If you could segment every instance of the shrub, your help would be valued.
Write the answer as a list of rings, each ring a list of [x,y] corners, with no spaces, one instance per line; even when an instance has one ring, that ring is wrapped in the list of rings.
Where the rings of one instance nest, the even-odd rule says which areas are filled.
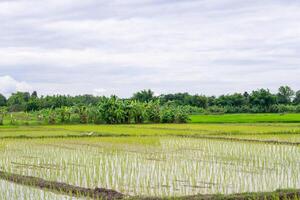
[[[208,108],[208,112],[210,113],[217,114],[224,114],[226,111],[226,109],[222,107],[214,106],[212,106]]]
[[[173,123],[175,120],[175,113],[173,109],[171,108],[173,107],[166,106],[168,107],[163,107],[160,115],[160,119],[161,123]]]
[[[160,106],[158,101],[150,101],[146,106],[146,115],[149,122],[155,123],[159,123],[160,121]]]
[[[300,113],[300,105],[297,105],[296,108],[296,113]]]
[[[187,113],[185,112],[183,108],[177,107],[176,111],[175,112],[175,117],[174,122],[177,123],[186,123],[189,119],[189,117]]]

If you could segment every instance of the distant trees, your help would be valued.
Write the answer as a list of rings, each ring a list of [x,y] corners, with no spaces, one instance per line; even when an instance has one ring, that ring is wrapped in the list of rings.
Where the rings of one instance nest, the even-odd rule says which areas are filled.
[[[27,92],[18,92],[14,93],[8,98],[7,103],[8,108],[9,106],[9,111],[14,112],[21,111],[25,111],[27,108],[27,103],[29,102],[30,98],[30,94]]]
[[[241,94],[237,93],[230,95],[222,95],[218,98],[215,101],[216,105],[221,106],[241,106],[245,104],[247,100],[247,97],[246,97]]]
[[[132,99],[135,100],[142,102],[149,102],[155,99],[154,94],[154,92],[152,90],[148,89],[149,90],[144,90],[134,93]]]
[[[188,105],[197,107],[206,108],[208,105],[208,97],[207,97],[203,95],[191,95],[187,93],[178,93],[174,94],[168,94],[162,95],[159,97],[161,104],[164,104],[168,102],[173,102],[177,105]]]
[[[282,86],[278,89],[277,100],[279,104],[290,104],[292,101],[292,99],[295,93],[289,86]]]
[[[6,106],[7,101],[6,97],[2,94],[0,92],[0,107]]]
[[[250,96],[249,101],[251,105],[256,107],[259,110],[263,112],[269,112],[272,105],[276,103],[276,96],[270,93],[270,91],[265,89],[258,89],[260,90],[253,91]]]
[[[144,90],[137,92],[129,99],[121,99],[115,96],[111,98],[89,95],[67,96],[69,95],[38,96],[36,91],[32,93],[24,92],[17,92],[12,94],[8,99],[3,95],[0,94],[0,107],[7,107],[8,112],[16,112],[23,111],[27,112],[38,111],[46,109],[52,110],[64,108],[86,107],[86,110],[76,110],[83,115],[76,120],[86,122],[85,115],[93,115],[95,120],[100,124],[99,111],[94,109],[100,105],[104,108],[109,105],[111,110],[107,110],[108,114],[101,114],[101,120],[105,119],[108,123],[143,123],[146,114],[153,122],[161,121],[161,116],[162,108],[168,106],[178,106],[185,107],[186,112],[193,113],[253,113],[276,112],[298,112],[300,109],[300,90],[295,92],[288,86],[281,86],[275,94],[266,89],[258,89],[250,92],[227,94],[217,96],[192,95],[188,93],[163,94],[159,96],[155,96],[153,91],[149,90]],[[115,121],[110,121],[109,114],[119,116],[110,120],[117,120]],[[61,111],[62,117],[65,113]],[[88,120],[92,119],[88,116]],[[160,112],[160,117],[157,116]]]
[[[299,105],[300,105],[300,90],[295,93],[295,97],[293,101],[294,104]]]
[[[7,111],[5,107],[0,107],[0,125],[3,125],[4,117]]]

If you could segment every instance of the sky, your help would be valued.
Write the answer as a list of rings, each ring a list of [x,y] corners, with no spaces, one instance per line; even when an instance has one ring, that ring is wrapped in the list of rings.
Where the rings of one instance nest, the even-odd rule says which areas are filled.
[[[72,95],[83,94],[106,95],[115,94],[122,97],[128,97],[137,91],[150,88],[157,94],[165,93],[186,92],[194,94],[216,95],[255,90],[259,88],[268,88],[275,92],[280,85],[288,85],[296,90],[300,90],[300,0],[83,0],[0,0],[0,93],[8,95],[16,91],[30,91],[37,90],[39,94],[68,94]]]

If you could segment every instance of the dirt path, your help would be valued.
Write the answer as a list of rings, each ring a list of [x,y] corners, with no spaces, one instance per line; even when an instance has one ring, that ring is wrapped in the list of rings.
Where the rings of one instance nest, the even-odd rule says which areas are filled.
[[[48,181],[40,178],[15,174],[8,173],[6,172],[0,171],[0,179],[27,186],[36,187],[42,189],[46,189],[50,191],[64,195],[66,195],[78,197],[90,197],[88,198],[107,200],[122,199],[126,196],[116,191],[102,188],[95,188],[95,189],[79,187],[71,185],[64,183],[56,182],[52,181]]]

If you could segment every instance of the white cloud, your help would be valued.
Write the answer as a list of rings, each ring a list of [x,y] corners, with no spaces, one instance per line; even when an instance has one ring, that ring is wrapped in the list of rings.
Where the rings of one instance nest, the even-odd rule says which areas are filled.
[[[93,90],[93,95],[98,96],[104,95],[107,90],[103,88],[97,88]]]
[[[31,91],[32,89],[32,88],[28,83],[24,82],[20,82],[16,80],[9,76],[0,76],[0,93],[5,94],[3,95],[7,96],[14,92],[19,91]]]
[[[293,87],[300,85],[299,73],[300,67],[300,24],[300,3],[295,1],[268,0],[264,1],[254,0],[205,0],[201,1],[189,0],[182,1],[162,0],[89,0],[85,1],[75,0],[17,0],[0,3],[0,75],[9,74],[18,80],[25,81],[44,93],[95,93],[94,87],[100,86],[107,89],[99,92],[109,94],[115,92],[120,95],[129,96],[135,89],[152,88],[161,93],[171,91],[185,91],[196,93],[218,94],[240,90],[250,90],[259,87],[275,88],[283,84],[289,84]]]

